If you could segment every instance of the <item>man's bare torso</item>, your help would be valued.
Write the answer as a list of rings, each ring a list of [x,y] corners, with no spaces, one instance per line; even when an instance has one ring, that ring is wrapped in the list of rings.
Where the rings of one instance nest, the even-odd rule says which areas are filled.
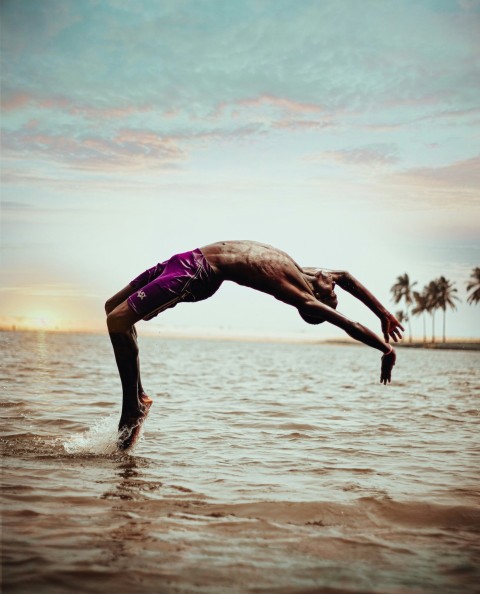
[[[241,240],[237,241],[227,241],[214,243],[200,248],[202,252],[214,270],[225,279],[269,294],[281,300],[290,302],[290,298],[286,300],[285,285],[294,286],[300,291],[312,292],[311,286],[307,281],[301,267],[286,253],[272,246],[253,241]]]

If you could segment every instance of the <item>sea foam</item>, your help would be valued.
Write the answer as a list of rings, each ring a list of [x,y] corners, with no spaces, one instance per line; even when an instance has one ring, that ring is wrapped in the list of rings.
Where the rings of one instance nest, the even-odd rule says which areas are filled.
[[[70,454],[82,454],[109,455],[117,453],[118,427],[118,417],[115,413],[104,418],[98,420],[86,431],[80,435],[74,436],[62,443],[65,451]]]

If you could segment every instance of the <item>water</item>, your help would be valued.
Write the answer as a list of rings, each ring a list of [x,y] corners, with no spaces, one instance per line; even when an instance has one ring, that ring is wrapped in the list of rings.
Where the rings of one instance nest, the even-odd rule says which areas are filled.
[[[394,594],[480,592],[479,424],[480,355],[475,352],[400,350],[391,386],[378,383],[380,354],[365,347],[174,340],[140,337],[142,380],[154,403],[142,437],[131,455],[115,454],[114,443],[120,409],[119,382],[107,336],[21,332],[0,334],[2,354],[3,478],[3,585],[6,593],[66,593],[112,591],[120,593],[266,593],[369,592]]]

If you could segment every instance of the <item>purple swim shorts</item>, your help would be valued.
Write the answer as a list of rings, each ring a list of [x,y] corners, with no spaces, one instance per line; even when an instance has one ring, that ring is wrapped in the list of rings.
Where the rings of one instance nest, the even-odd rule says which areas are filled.
[[[199,248],[192,251],[174,255],[169,259],[147,270],[129,283],[135,291],[128,299],[129,306],[145,320],[149,320],[165,310],[173,307],[180,302],[192,302],[204,300],[213,295],[221,285],[222,281],[214,271]]]

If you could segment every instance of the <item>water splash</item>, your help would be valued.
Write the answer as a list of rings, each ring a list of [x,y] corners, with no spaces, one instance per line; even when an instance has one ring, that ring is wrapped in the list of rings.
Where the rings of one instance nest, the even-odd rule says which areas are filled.
[[[83,454],[110,455],[118,453],[117,442],[119,437],[118,428],[118,415],[112,414],[95,422],[92,427],[82,434],[77,436],[72,437],[62,444],[66,452],[70,454]],[[133,447],[129,451],[130,454],[134,448]]]

